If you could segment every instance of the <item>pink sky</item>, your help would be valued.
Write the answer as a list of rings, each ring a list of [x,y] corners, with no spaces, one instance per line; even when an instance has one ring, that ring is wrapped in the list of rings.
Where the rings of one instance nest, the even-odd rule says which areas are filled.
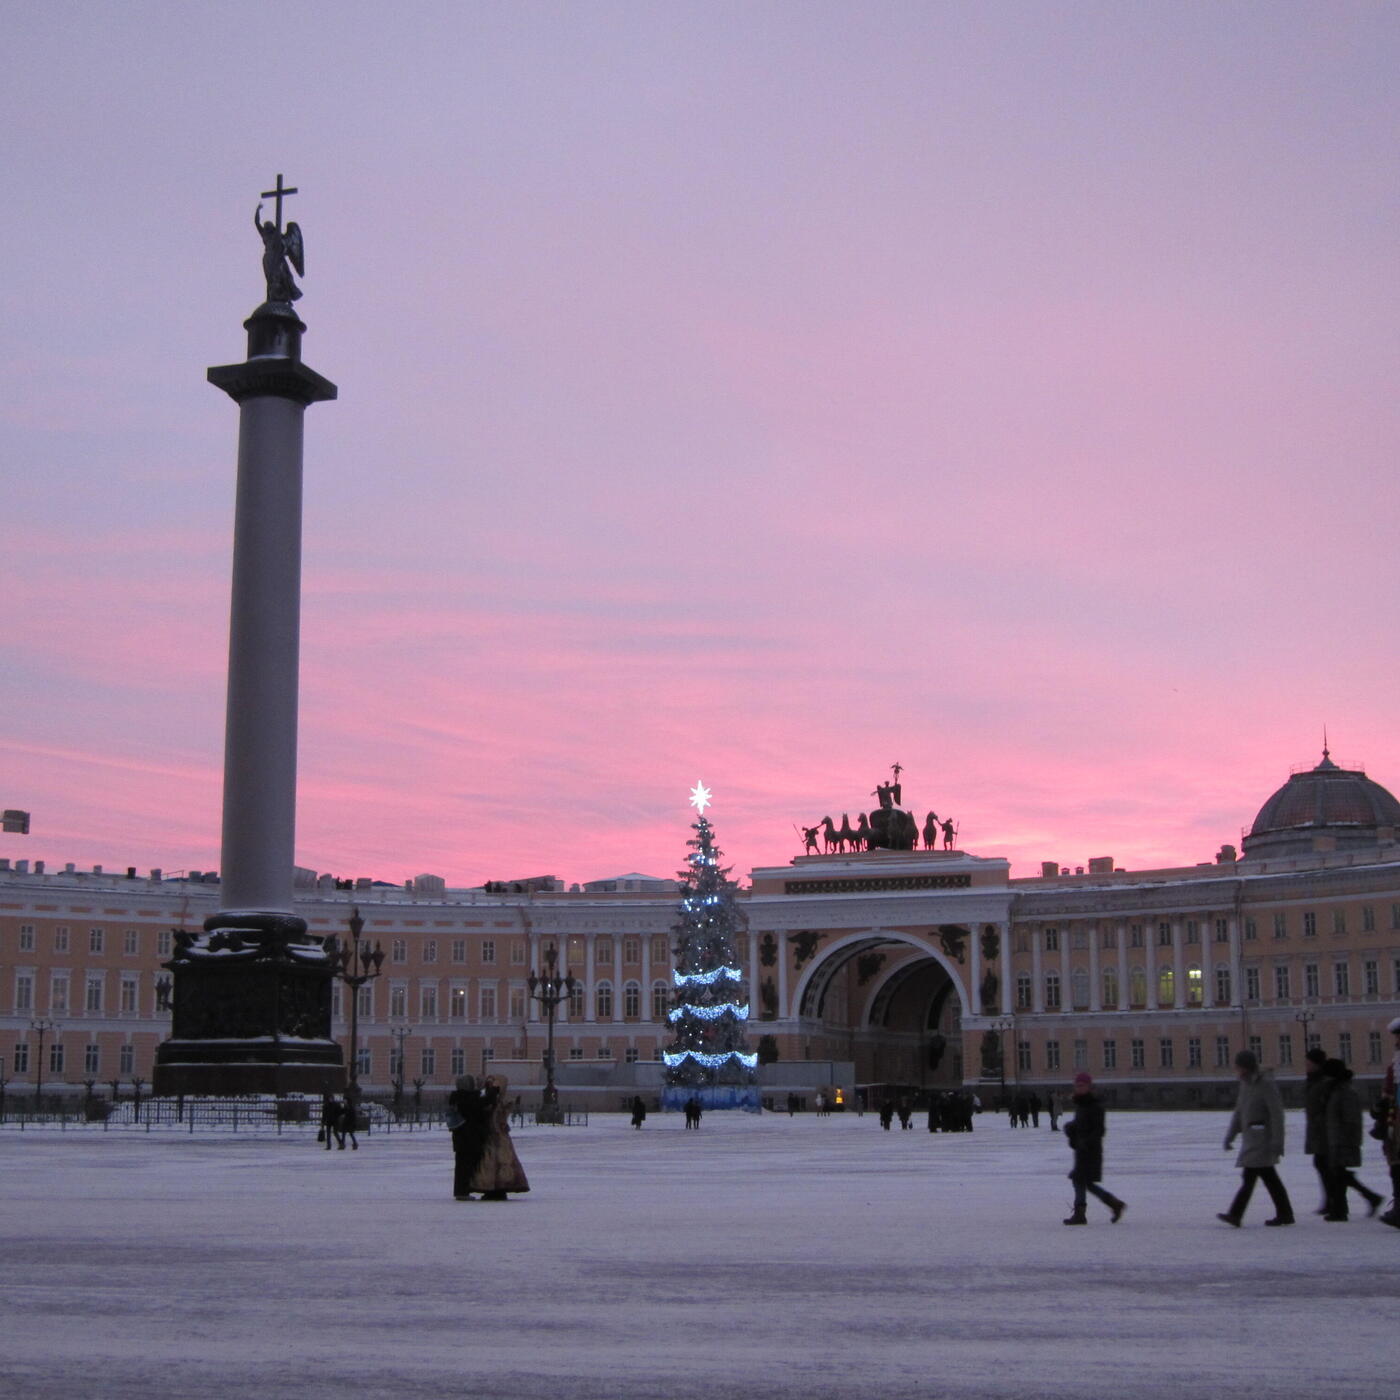
[[[0,857],[216,868],[236,411],[203,372],[242,355],[242,320],[261,297],[252,204],[283,170],[307,241],[305,357],[342,395],[308,414],[299,861],[340,875],[587,879],[679,865],[697,778],[712,788],[720,843],[740,870],[794,855],[793,823],[852,812],[898,759],[909,805],[955,817],[966,850],[1010,857],[1015,874],[1108,853],[1130,867],[1209,860],[1330,731],[1333,755],[1400,789],[1395,632],[1400,270],[1400,8],[1381,3],[803,4],[415,4],[412,16],[375,4],[11,7],[0,96],[8,143],[0,426],[6,469],[0,528],[0,805],[34,812],[33,836],[0,836]]]

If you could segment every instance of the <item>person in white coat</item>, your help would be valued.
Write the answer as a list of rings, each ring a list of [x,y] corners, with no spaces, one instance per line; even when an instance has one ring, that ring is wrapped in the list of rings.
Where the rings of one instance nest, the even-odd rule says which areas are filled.
[[[1243,1050],[1234,1058],[1240,1084],[1236,1104],[1224,1142],[1224,1148],[1229,1151],[1237,1138],[1242,1139],[1236,1165],[1242,1169],[1242,1183],[1228,1211],[1218,1215],[1218,1220],[1238,1229],[1256,1183],[1262,1180],[1274,1204],[1275,1215],[1264,1223],[1269,1226],[1287,1226],[1296,1223],[1291,1202],[1276,1169],[1276,1164],[1284,1155],[1284,1112],[1278,1089],[1271,1076],[1260,1071],[1257,1057],[1250,1050]]]

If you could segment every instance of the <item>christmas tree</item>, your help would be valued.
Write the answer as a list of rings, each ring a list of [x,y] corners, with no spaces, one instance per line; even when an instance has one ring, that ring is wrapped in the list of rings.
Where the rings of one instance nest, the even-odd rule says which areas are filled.
[[[663,1098],[668,1107],[680,1106],[694,1094],[705,1107],[760,1108],[755,1080],[757,1056],[748,1051],[745,1029],[750,1007],[735,942],[745,926],[727,870],[721,867],[713,829],[704,814],[710,793],[698,782],[690,800],[699,812],[685,869],[679,872],[683,884],[675,933],[672,1007],[667,1015],[675,1036],[664,1054],[667,1088]]]

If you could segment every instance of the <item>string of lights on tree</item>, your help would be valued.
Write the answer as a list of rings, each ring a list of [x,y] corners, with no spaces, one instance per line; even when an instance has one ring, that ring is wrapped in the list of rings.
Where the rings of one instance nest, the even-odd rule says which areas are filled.
[[[673,1004],[667,1015],[675,1037],[663,1053],[668,1084],[687,1087],[752,1083],[758,1057],[748,1051],[744,1026],[751,1014],[735,944],[743,926],[728,869],[719,866],[720,852],[714,843],[714,831],[704,814],[711,792],[698,781],[689,799],[698,812],[686,868],[679,872],[683,883],[677,921],[673,978]]]

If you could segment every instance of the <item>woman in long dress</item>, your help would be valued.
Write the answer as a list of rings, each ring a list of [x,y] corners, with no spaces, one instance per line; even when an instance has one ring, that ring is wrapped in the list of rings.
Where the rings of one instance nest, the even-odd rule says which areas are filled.
[[[501,1075],[486,1076],[482,1098],[485,1122],[485,1146],[471,1181],[471,1190],[481,1192],[483,1200],[504,1200],[508,1194],[529,1192],[529,1184],[512,1144],[508,1122],[507,1082]]]

